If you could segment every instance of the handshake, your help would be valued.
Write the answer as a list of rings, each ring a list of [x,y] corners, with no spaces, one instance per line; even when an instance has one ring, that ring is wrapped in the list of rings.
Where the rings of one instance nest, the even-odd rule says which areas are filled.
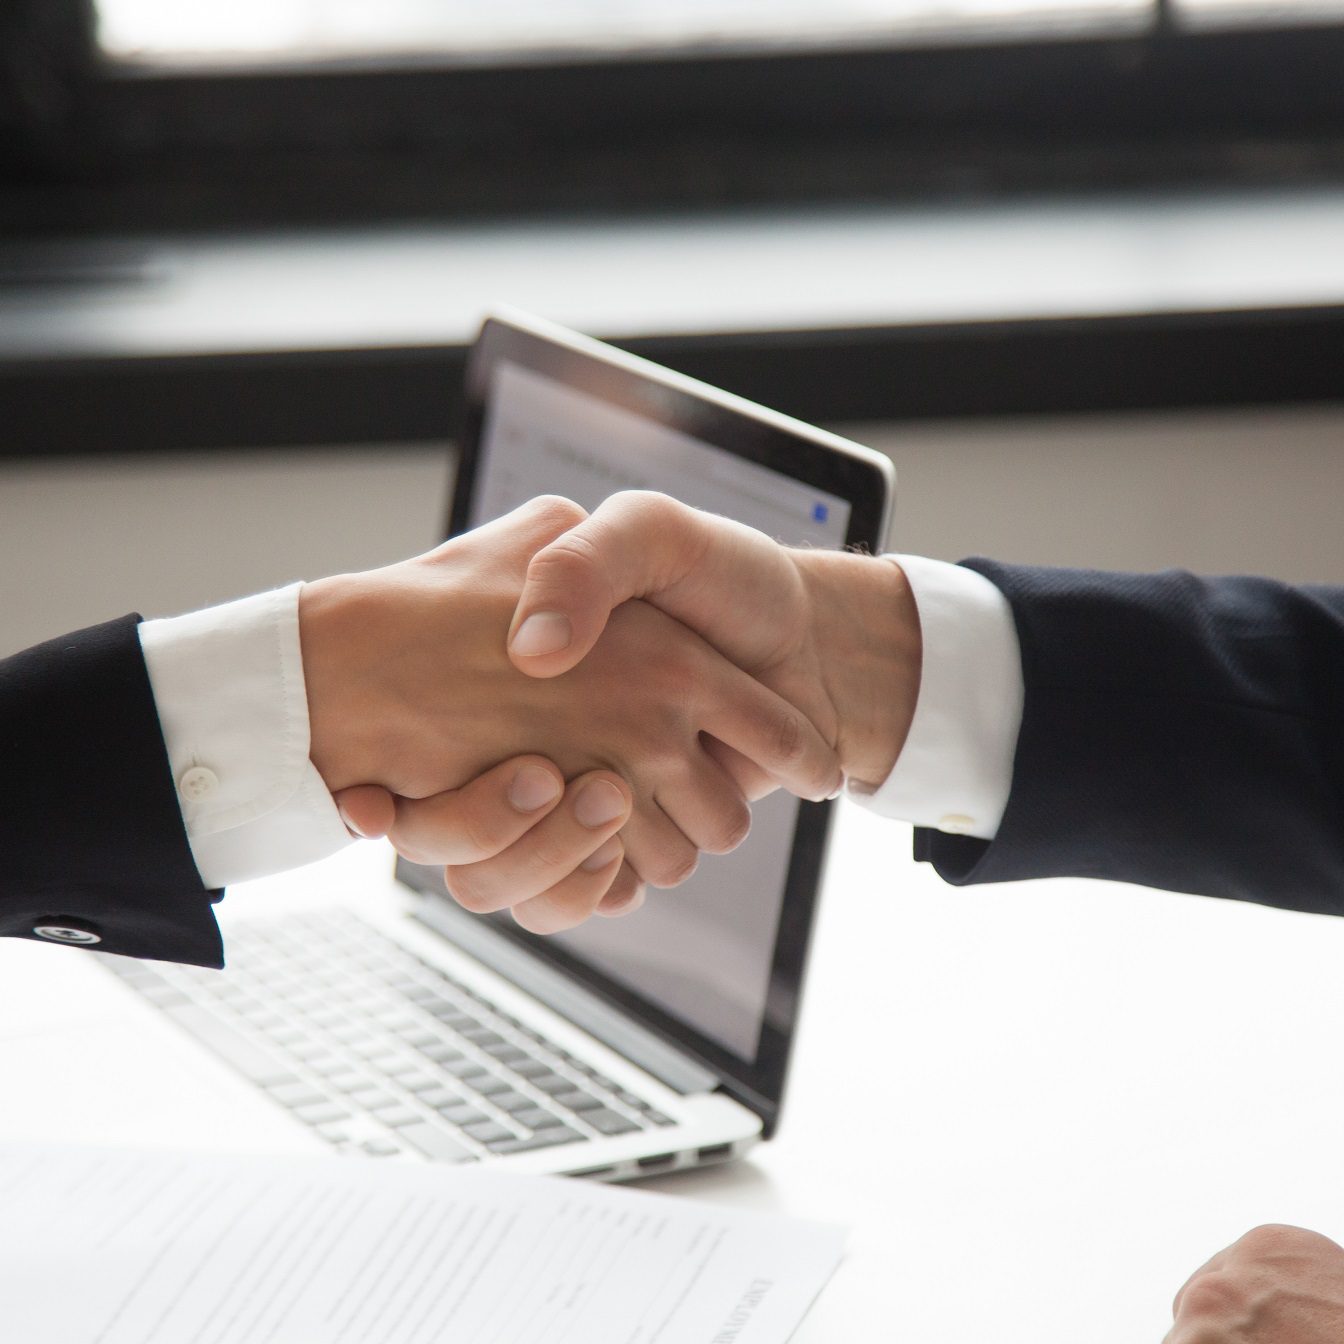
[[[300,630],[311,727],[310,754],[352,832],[387,837],[407,859],[444,867],[447,887],[464,907],[479,914],[509,908],[522,926],[543,934],[638,908],[646,885],[673,887],[692,875],[700,853],[730,852],[750,831],[750,802],[780,786],[811,800],[832,796],[846,779],[874,788],[888,775],[905,741],[920,684],[921,644],[916,606],[899,565],[863,555],[784,548],[759,532],[657,495],[635,491],[610,497],[591,517],[568,500],[545,496],[422,556],[379,570],[313,581],[300,594]]]

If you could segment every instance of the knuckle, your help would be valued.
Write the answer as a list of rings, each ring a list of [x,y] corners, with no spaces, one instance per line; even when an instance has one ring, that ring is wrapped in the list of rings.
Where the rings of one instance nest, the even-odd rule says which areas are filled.
[[[1221,1319],[1241,1312],[1245,1305],[1245,1293],[1237,1282],[1223,1271],[1215,1270],[1202,1275],[1187,1286],[1181,1300],[1180,1315],[1186,1319]]]
[[[654,526],[662,524],[679,515],[684,507],[668,496],[657,492],[645,490],[634,490],[621,493],[614,500],[634,524]]]
[[[779,760],[785,764],[793,764],[801,757],[803,749],[803,735],[798,713],[786,709],[780,711],[775,730],[775,745]]]
[[[487,884],[483,883],[472,865],[460,866],[449,866],[445,869],[444,878],[446,887],[457,903],[470,913],[483,914],[492,912],[496,905]]]
[[[573,527],[588,517],[587,512],[579,505],[566,497],[554,494],[544,494],[534,498],[528,505],[531,517],[539,526],[553,528],[557,533]]]
[[[653,865],[653,871],[645,875],[653,886],[661,888],[671,888],[681,885],[694,874],[698,866],[698,853],[690,845],[671,848],[657,858]]]
[[[576,856],[559,836],[545,839],[539,838],[533,843],[528,858],[528,868],[539,879],[542,886],[553,884],[573,871],[583,856]]]
[[[606,568],[604,559],[594,540],[582,531],[568,531],[556,538],[532,558],[528,571],[528,582],[568,592],[581,583],[605,580]]]
[[[1268,1255],[1295,1248],[1307,1242],[1316,1240],[1320,1235],[1301,1228],[1285,1224],[1269,1223],[1254,1227],[1239,1239],[1238,1248],[1255,1256]]]
[[[637,906],[643,899],[643,884],[628,866],[622,867],[614,881],[599,903],[598,909],[601,913],[615,916],[626,913]]]
[[[752,820],[750,809],[744,804],[737,804],[724,810],[724,815],[717,819],[717,829],[710,842],[701,847],[707,852],[717,854],[724,854],[732,852],[746,839],[750,832]]]
[[[464,809],[458,820],[459,839],[464,842],[468,852],[481,858],[492,857],[507,843],[498,816],[489,808],[468,807]]]

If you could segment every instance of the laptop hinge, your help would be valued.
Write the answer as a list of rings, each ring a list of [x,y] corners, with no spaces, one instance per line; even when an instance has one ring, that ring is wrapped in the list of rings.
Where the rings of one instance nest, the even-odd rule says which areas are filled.
[[[493,931],[481,918],[463,913],[440,898],[425,897],[411,916],[631,1061],[681,1095],[708,1093],[718,1087],[720,1079],[702,1064],[624,1015],[621,1011],[520,947]]]

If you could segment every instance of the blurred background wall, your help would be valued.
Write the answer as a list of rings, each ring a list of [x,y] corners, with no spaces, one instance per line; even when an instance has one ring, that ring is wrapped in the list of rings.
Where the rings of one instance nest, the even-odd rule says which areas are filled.
[[[900,471],[894,546],[946,558],[976,553],[1051,564],[1262,572],[1300,581],[1344,577],[1344,59],[1344,3],[1255,5],[1238,0],[903,0],[604,4],[589,0],[351,6],[332,0],[200,7],[141,0],[0,0],[0,652],[127,609],[164,614],[296,578],[386,562],[436,542],[446,513],[463,353],[483,309],[504,298],[884,449]]]

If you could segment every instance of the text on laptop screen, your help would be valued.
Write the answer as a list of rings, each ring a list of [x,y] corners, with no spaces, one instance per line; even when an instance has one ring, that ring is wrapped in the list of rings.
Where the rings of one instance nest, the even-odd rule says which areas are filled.
[[[495,371],[483,426],[471,527],[498,517],[541,493],[561,494],[591,511],[610,495],[626,489],[654,489],[701,509],[737,519],[787,544],[834,548],[843,544],[849,524],[848,502],[515,364],[504,362]],[[673,892],[653,892],[641,910],[616,920],[596,919],[550,940],[748,1062],[756,1057],[798,809],[797,801],[781,792],[754,804],[752,834],[733,854],[704,857],[695,876]]]

